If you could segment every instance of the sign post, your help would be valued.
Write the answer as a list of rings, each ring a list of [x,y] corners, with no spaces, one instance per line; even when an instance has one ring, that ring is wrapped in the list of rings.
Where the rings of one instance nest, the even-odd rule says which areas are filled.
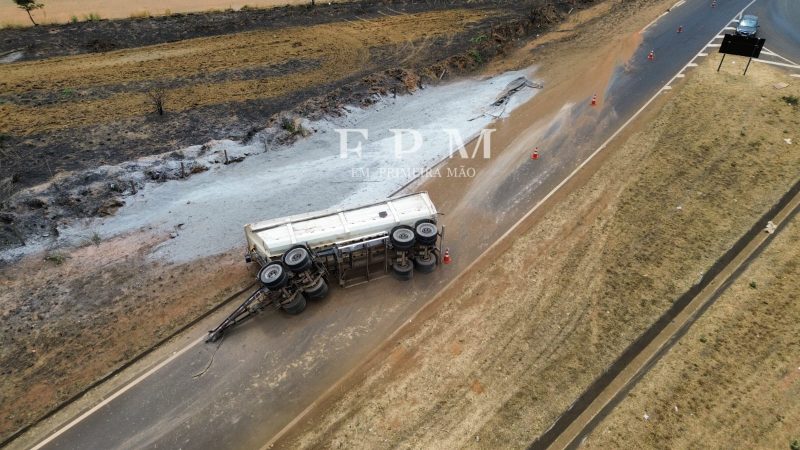
[[[761,38],[743,36],[726,34],[720,47],[719,51],[723,56],[717,70],[719,72],[726,54],[730,54],[748,57],[748,62],[743,74],[745,76],[753,58],[758,58],[765,43],[765,39]]]

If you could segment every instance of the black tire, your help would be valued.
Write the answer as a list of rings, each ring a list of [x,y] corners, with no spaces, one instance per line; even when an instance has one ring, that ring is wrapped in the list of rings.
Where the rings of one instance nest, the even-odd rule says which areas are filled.
[[[281,262],[277,261],[273,261],[264,266],[258,273],[258,278],[265,287],[272,290],[279,289],[287,285],[288,280],[288,274]]]
[[[320,300],[325,298],[329,292],[329,288],[327,282],[321,277],[319,282],[316,286],[311,289],[304,290],[304,295],[310,300]]]
[[[395,277],[400,280],[403,281],[411,280],[413,276],[413,270],[414,266],[410,260],[407,260],[405,265],[401,265],[398,263],[394,263],[392,266],[393,272]]]
[[[428,219],[425,219],[418,222],[415,226],[416,241],[420,244],[428,246],[435,245],[438,238],[438,228],[434,222]]]
[[[416,270],[422,273],[430,273],[435,271],[437,266],[437,257],[433,253],[429,253],[428,257],[419,256],[414,259],[414,263]]]
[[[405,225],[401,225],[393,228],[390,233],[390,241],[393,247],[398,250],[408,250],[413,248],[416,242],[416,236],[413,228]]]
[[[283,310],[288,314],[293,315],[297,315],[301,313],[306,309],[307,303],[306,299],[302,293],[297,293],[294,300],[290,303],[282,306]]]
[[[296,245],[284,253],[282,260],[286,267],[293,272],[302,272],[308,269],[312,266],[312,261],[310,253],[304,245]]]

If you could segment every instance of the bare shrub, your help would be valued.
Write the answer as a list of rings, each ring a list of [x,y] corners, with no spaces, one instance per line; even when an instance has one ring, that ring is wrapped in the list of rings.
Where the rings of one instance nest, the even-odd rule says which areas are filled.
[[[165,89],[161,88],[156,88],[149,91],[147,95],[154,107],[156,111],[159,116],[164,116],[165,111],[164,107],[167,99],[167,93]]]

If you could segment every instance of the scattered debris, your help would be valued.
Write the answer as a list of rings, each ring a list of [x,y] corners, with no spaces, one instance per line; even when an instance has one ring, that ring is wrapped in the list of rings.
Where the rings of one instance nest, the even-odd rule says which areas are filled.
[[[543,89],[544,85],[541,83],[531,81],[524,77],[519,77],[510,83],[490,106],[483,110],[482,114],[479,115],[468,120],[473,121],[481,117],[488,116],[495,118],[501,117],[505,112],[507,106],[511,98],[520,91],[525,88]]]

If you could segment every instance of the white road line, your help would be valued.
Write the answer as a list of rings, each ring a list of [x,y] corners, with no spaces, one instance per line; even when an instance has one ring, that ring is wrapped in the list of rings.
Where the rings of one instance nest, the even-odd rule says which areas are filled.
[[[791,64],[797,65],[799,64],[795,62],[776,53],[764,47],[762,52],[766,52],[771,55],[776,56]]]
[[[516,222],[501,236],[497,239],[483,252],[468,265],[461,273],[466,273],[514,232],[548,200],[554,195],[603,150],[658,97],[664,88],[668,87],[692,62],[686,64],[675,76],[658,91],[604,142],[564,179],[538,202],[520,219]],[[355,366],[346,376],[341,378],[335,383],[321,396],[308,406],[265,444],[260,450],[270,449],[279,439],[312,410],[319,402],[323,398],[336,389],[351,374],[357,370],[359,366]],[[411,317],[406,324],[416,320],[420,312],[437,299],[440,293],[446,291],[460,279],[458,275],[449,282]],[[405,324],[393,332],[384,342],[388,342],[394,339],[402,330]],[[751,0],[738,14],[740,14],[758,0]],[[367,361],[373,356],[374,352],[363,360]]]
[[[707,57],[708,55],[708,53],[705,53],[701,52],[696,55],[699,57]]]
[[[134,380],[117,391],[113,394],[67,424],[32,448],[32,450],[38,450],[91,415],[104,406],[123,394],[160,369],[183,354],[191,348],[205,340],[205,336],[203,336],[182,349],[178,351]]]
[[[689,62],[691,63],[687,64],[687,67],[696,67],[699,65],[693,62]]]
[[[800,69],[800,65],[783,63],[772,61],[763,60],[755,58],[751,61],[755,62],[778,66],[787,67],[795,69]]]
[[[485,255],[492,250],[511,234],[548,200],[567,183],[584,167],[612,141],[656,99],[662,90],[659,90],[599,147],[563,180],[555,187],[530,210],[478,257],[463,271],[466,272]],[[160,369],[205,339],[204,335],[160,363],[92,408],[52,434],[31,449],[38,450],[94,413],[141,382]],[[668,87],[692,62],[685,65],[664,87]],[[745,10],[758,0],[751,0],[737,15],[741,16]],[[459,278],[457,277],[438,292],[444,291]],[[285,428],[269,441],[273,442],[288,428]],[[300,414],[298,418],[304,415],[310,410],[313,403]],[[696,57],[706,54],[698,53]],[[293,420],[287,427],[294,424]],[[665,12],[659,18],[666,14]]]
[[[721,44],[710,44],[706,46],[709,47],[713,47],[711,48],[721,47]]]
[[[672,7],[669,8],[669,10],[676,8],[684,4],[685,4],[686,0],[679,0],[679,1],[675,3]]]
[[[665,86],[661,89],[664,90],[672,90],[672,87],[668,85],[666,86]]]
[[[730,30],[735,31],[736,28],[734,27],[726,27],[722,30]]]
[[[640,32],[640,33],[644,33],[648,28],[654,24],[661,18],[667,14],[669,13],[669,11],[665,11],[644,27]]]
[[[680,74],[676,75],[676,78],[684,78],[685,76],[686,75],[682,73],[678,73]]]

